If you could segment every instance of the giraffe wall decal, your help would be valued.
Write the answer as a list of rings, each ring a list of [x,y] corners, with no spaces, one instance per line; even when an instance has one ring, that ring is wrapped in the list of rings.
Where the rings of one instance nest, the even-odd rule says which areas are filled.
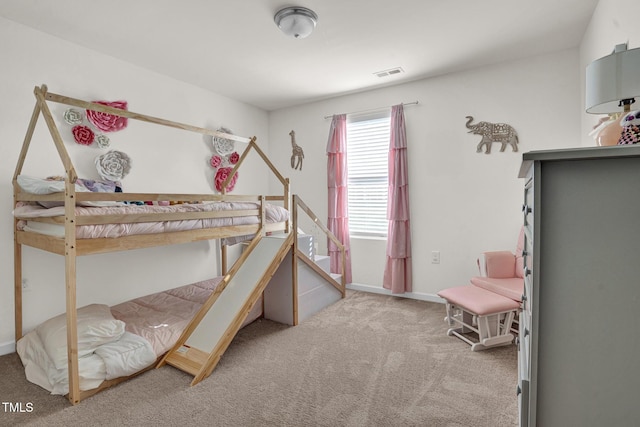
[[[289,134],[291,137],[292,152],[291,159],[291,168],[302,170],[302,165],[304,157],[304,153],[302,148],[296,144],[295,137],[295,132],[293,129]]]

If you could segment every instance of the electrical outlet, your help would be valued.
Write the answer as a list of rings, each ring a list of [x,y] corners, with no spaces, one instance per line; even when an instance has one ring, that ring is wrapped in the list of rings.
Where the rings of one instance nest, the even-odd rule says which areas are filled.
[[[431,263],[434,264],[439,264],[440,262],[440,251],[432,251],[431,254]]]
[[[28,280],[25,278],[23,278],[22,281],[22,288],[23,292],[26,292],[31,290]]]

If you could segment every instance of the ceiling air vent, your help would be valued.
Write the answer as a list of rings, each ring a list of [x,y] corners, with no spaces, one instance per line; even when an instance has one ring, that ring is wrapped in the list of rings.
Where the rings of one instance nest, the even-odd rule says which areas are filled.
[[[403,73],[405,71],[400,67],[390,69],[381,71],[373,73],[375,75],[380,78],[386,77],[397,74]]]

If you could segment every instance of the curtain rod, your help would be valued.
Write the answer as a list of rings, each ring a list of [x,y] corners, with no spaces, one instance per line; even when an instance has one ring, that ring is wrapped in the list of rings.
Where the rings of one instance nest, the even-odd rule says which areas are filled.
[[[359,114],[378,111],[389,108],[391,108],[391,106],[387,106],[385,107],[381,107],[372,109],[357,111],[355,112],[343,113],[347,115],[358,114]],[[419,101],[414,101],[412,102],[402,103],[403,106],[410,105],[415,105],[419,104]],[[328,115],[324,116],[324,119],[328,119],[333,117],[333,115]]]

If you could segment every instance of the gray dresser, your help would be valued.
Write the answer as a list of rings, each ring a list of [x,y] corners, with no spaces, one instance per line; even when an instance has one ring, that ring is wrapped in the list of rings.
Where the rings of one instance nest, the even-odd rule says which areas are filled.
[[[530,152],[524,154],[519,176],[525,179],[523,212],[525,228],[525,293],[518,340],[518,396],[521,426],[564,426],[623,426],[640,425],[640,145]]]

